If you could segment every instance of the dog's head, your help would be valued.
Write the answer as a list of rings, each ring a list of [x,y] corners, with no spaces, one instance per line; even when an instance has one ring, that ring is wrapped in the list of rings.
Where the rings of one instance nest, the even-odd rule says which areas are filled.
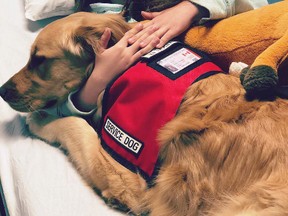
[[[29,112],[50,107],[65,100],[70,92],[80,87],[83,82],[85,82],[94,64],[95,56],[99,49],[99,39],[107,26],[112,30],[112,36],[110,41],[110,45],[118,41],[130,27],[120,15],[102,15],[80,12],[54,22],[48,25],[40,32],[32,46],[29,61],[23,68],[5,83],[0,89],[0,94],[5,101],[14,109],[21,112]]]

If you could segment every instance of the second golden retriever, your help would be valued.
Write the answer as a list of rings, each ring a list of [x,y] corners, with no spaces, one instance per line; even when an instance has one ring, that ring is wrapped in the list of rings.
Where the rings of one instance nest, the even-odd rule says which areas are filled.
[[[103,149],[98,135],[93,128],[83,119],[75,117],[56,118],[36,110],[49,107],[65,100],[70,92],[80,87],[89,75],[88,70],[94,59],[94,54],[97,50],[99,38],[107,26],[112,29],[114,43],[121,38],[130,27],[118,15],[100,15],[85,13],[77,13],[48,25],[38,36],[32,47],[30,58],[26,66],[1,87],[1,96],[16,110],[23,112],[31,112],[27,120],[31,132],[40,138],[50,143],[59,142],[63,148],[67,149],[71,160],[84,178],[91,186],[97,188],[112,206],[116,200],[138,215],[147,212],[154,216],[227,215],[288,215],[288,125],[288,101],[279,98],[274,101],[267,102],[255,101],[249,102],[245,100],[245,92],[237,77],[223,74],[213,75],[190,86],[176,116],[160,130],[158,136],[161,149],[160,156],[163,162],[154,186],[149,188],[140,174],[132,172],[118,163]],[[101,107],[101,98],[98,105]]]

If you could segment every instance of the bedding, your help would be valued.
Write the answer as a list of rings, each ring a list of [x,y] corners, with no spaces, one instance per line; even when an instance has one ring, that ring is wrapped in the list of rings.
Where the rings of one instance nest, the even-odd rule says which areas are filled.
[[[75,0],[40,0],[42,1],[36,0],[25,0],[24,5],[25,3],[25,17],[30,20],[34,21],[52,17],[57,16],[61,16],[70,14],[74,12]]]
[[[119,216],[124,214],[108,208],[100,197],[84,182],[65,155],[62,151],[37,139],[33,139],[29,134],[25,125],[25,115],[17,113],[13,110],[0,98],[0,182],[2,187],[0,197],[5,196],[5,202],[3,206],[11,216],[52,216],[80,215],[83,216]],[[0,10],[0,28],[4,30],[0,35],[0,85],[26,64],[29,54],[30,47],[39,30],[50,22],[56,19],[55,17],[35,22],[31,22],[25,18],[24,4],[23,0],[9,0]],[[1,210],[2,215],[6,210]]]
[[[5,197],[7,211],[10,216],[69,216],[96,216],[119,216],[124,214],[108,208],[104,202],[82,179],[68,159],[62,151],[39,140],[31,137],[25,125],[25,115],[17,113],[13,110],[0,98],[0,177],[3,190],[2,192]],[[39,30],[50,22],[58,18],[48,19],[36,22],[32,22],[26,19],[23,0],[8,0],[0,10],[0,28],[4,30],[0,35],[0,85],[7,81],[11,76],[26,64],[29,54],[30,47]],[[1,210],[1,215],[6,211]]]

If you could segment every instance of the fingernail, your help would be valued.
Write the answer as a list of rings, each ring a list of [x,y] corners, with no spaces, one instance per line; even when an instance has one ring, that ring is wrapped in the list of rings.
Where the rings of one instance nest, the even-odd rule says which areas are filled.
[[[135,39],[133,38],[129,38],[128,41],[130,43],[134,43],[135,41]]]
[[[140,48],[141,46],[142,48],[146,46],[146,43],[144,42],[140,42],[139,46],[140,44]]]
[[[156,46],[156,48],[162,48],[162,44],[159,42]]]
[[[155,24],[152,28],[154,32],[155,31],[159,29],[159,26],[155,26]]]
[[[157,39],[154,39],[154,43],[153,43],[156,48],[159,43],[160,43],[160,39],[159,38],[155,38]]]
[[[137,26],[137,27],[142,28],[143,28],[143,24],[141,23],[140,22]]]

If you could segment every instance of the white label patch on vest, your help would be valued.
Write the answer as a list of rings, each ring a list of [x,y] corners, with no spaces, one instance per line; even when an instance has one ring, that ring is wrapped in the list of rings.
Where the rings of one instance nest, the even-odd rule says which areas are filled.
[[[144,144],[140,142],[131,136],[126,133],[119,127],[108,118],[107,119],[104,126],[105,131],[109,134],[122,146],[131,151],[135,154],[138,154],[140,151],[143,145]]]
[[[175,74],[177,73],[183,69],[201,59],[201,57],[192,51],[188,49],[184,48],[181,48],[181,49],[164,58],[157,62],[157,64],[158,64],[165,68],[172,73]]]

